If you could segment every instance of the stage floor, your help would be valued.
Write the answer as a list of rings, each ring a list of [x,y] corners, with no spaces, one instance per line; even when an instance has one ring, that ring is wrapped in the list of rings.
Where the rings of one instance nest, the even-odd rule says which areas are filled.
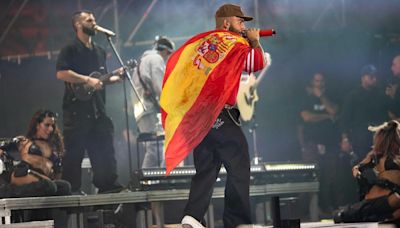
[[[392,224],[367,223],[356,223],[338,224],[334,224],[333,221],[324,221],[322,222],[301,223],[300,226],[302,228],[326,228],[330,227],[341,228],[396,228],[396,226]],[[253,225],[245,225],[238,227],[239,228],[273,228],[273,226]],[[165,224],[164,228],[182,228],[181,224]],[[156,228],[156,225],[152,227]],[[218,226],[215,227],[218,228]]]
[[[333,221],[322,221],[324,222],[319,222],[301,223],[300,226],[302,228],[324,228],[328,227],[343,228],[395,228],[397,227],[393,224],[389,224],[369,223],[352,223],[340,224],[336,224],[335,225]],[[271,228],[274,226],[262,226],[255,225],[251,226],[244,226],[239,228],[248,228],[252,227],[257,228]]]

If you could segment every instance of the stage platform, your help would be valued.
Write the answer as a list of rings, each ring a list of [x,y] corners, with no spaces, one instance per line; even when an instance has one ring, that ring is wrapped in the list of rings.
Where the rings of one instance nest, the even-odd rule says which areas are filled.
[[[301,223],[300,226],[302,228],[327,228],[331,227],[338,228],[395,228],[397,227],[393,224],[372,223],[354,223],[338,224],[334,224],[333,221],[328,221],[324,222],[319,222]],[[273,228],[273,226],[252,225],[245,225],[238,227],[239,228]],[[177,225],[173,228],[177,228],[180,226],[178,225]]]
[[[47,221],[35,221],[31,222],[17,223],[4,225],[0,225],[1,228],[53,228],[54,226],[54,222],[53,220],[49,220]]]
[[[83,196],[79,195],[51,197],[12,198],[4,199],[0,199],[0,215],[5,224],[11,224],[11,212],[15,210],[28,209],[51,208],[70,208],[76,210],[76,217],[81,218],[71,223],[71,227],[83,227],[83,212],[89,207],[99,205],[137,204],[153,202],[164,202],[178,200],[187,200],[189,193],[189,189],[173,189],[169,190],[132,191],[119,193],[91,195]],[[314,215],[313,221],[317,221],[318,217],[318,197],[319,183],[315,181],[313,182],[285,183],[274,184],[256,185],[250,186],[250,193],[251,197],[264,196],[266,201],[269,196],[284,196],[288,194],[301,193],[309,193],[311,197],[309,210],[312,218]],[[224,188],[220,187],[216,187],[213,194],[213,198],[224,198]],[[137,227],[145,227],[146,212],[137,220],[140,220]],[[214,227],[213,213],[211,212],[208,216],[210,227]]]
[[[300,224],[300,228],[328,228],[332,227],[337,228],[395,228],[397,227],[393,224],[389,224],[371,223],[355,223],[339,224],[335,224],[332,222],[312,222],[308,223],[302,223]],[[273,226],[253,225],[243,225],[238,227],[239,228],[273,228]],[[165,228],[182,228],[181,224],[167,224],[169,225],[165,225]]]
[[[315,222],[311,223],[305,223],[301,224],[301,228],[326,228],[330,227],[341,228],[395,228],[397,227],[393,224],[389,224],[371,223],[355,223],[339,224],[335,224],[332,222]]]

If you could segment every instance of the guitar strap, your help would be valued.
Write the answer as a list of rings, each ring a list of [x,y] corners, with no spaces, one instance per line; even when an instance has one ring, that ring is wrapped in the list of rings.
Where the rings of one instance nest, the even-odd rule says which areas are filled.
[[[105,114],[105,108],[104,110],[105,104],[105,102],[102,95],[100,91],[102,91],[101,90],[98,90],[94,91],[93,99],[90,100],[92,100],[93,112],[95,118],[97,119],[101,114]],[[101,89],[104,90],[105,90],[105,87],[104,87]]]
[[[138,77],[141,84],[145,91],[149,93],[149,97],[154,106],[159,110],[160,109],[160,105],[158,100],[156,99],[154,90],[153,90],[152,86],[149,86],[143,79],[141,75],[140,70],[141,60],[140,60],[136,68]]]

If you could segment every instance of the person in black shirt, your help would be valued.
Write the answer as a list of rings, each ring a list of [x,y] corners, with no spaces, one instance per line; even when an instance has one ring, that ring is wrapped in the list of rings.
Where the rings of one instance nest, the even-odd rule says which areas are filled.
[[[113,124],[110,118],[106,115],[105,108],[105,91],[104,84],[117,82],[121,80],[120,76],[124,70],[119,70],[116,74],[103,81],[95,77],[88,76],[95,71],[106,72],[106,51],[91,40],[92,36],[96,33],[94,29],[96,22],[93,13],[86,11],[80,11],[73,14],[72,21],[73,27],[76,33],[76,38],[62,49],[57,60],[56,70],[57,72],[57,78],[65,82],[65,91],[63,101],[63,117],[65,149],[64,166],[63,178],[71,183],[72,191],[77,193],[81,191],[81,164],[85,150],[89,156],[94,174],[93,179],[93,183],[98,189],[99,193],[120,191],[122,187],[117,183],[116,162],[114,155],[115,153],[113,145]],[[81,88],[86,88],[83,93]]]
[[[320,183],[319,202],[321,217],[328,215],[334,207],[333,189],[335,172],[333,172],[335,165],[335,153],[338,149],[337,146],[339,139],[335,124],[336,115],[338,111],[338,107],[327,92],[324,75],[321,73],[315,73],[312,78],[309,85],[305,88],[305,92],[300,111],[301,122],[298,127],[298,136],[301,147],[302,161],[316,163],[319,165],[319,179]]]
[[[387,106],[388,100],[383,91],[377,85],[377,70],[375,66],[371,65],[365,65],[361,71],[361,85],[352,91],[350,93],[345,99],[341,115],[341,119],[340,122],[343,139],[344,140],[348,139],[351,144],[354,151],[358,156],[360,158],[365,157],[366,153],[371,150],[371,143],[373,135],[368,131],[368,126],[372,125],[376,125],[389,119],[389,116],[387,112],[388,108]]]
[[[391,69],[393,75],[389,83],[386,88],[386,95],[388,95],[389,99],[389,115],[391,119],[399,119],[400,117],[400,94],[399,90],[400,82],[400,55],[398,55],[393,58]]]
[[[302,101],[300,111],[300,115],[302,122],[299,127],[299,142],[302,148],[302,160],[308,162],[316,162],[319,156],[325,153],[326,150],[332,149],[333,145],[336,145],[338,141],[334,125],[334,121],[336,118],[338,107],[332,100],[330,95],[327,92],[325,85],[324,75],[320,73],[315,73],[312,78],[310,85],[306,87],[306,93]]]

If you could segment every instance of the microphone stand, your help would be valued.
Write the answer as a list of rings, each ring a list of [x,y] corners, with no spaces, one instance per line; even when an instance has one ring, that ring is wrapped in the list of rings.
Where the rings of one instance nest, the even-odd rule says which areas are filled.
[[[253,117],[252,117],[249,129],[249,131],[252,135],[253,148],[254,152],[254,157],[252,161],[252,164],[257,165],[262,161],[262,159],[259,154],[257,147],[257,140],[256,129],[258,126],[258,124],[256,122],[255,114],[253,114]]]
[[[132,163],[131,145],[130,136],[129,126],[128,105],[128,98],[126,88],[126,80],[123,80],[124,100],[125,116],[125,120],[127,135],[127,146],[128,150],[129,168],[129,174],[131,178],[133,174]],[[142,105],[144,110],[146,111],[146,108],[137,91],[134,86],[131,75],[130,75],[129,71],[125,71],[126,78],[123,78],[128,80],[139,101]],[[124,67],[124,64],[118,52],[115,47],[114,43],[112,41],[111,36],[106,34],[107,38],[108,41],[111,47],[121,66]]]

